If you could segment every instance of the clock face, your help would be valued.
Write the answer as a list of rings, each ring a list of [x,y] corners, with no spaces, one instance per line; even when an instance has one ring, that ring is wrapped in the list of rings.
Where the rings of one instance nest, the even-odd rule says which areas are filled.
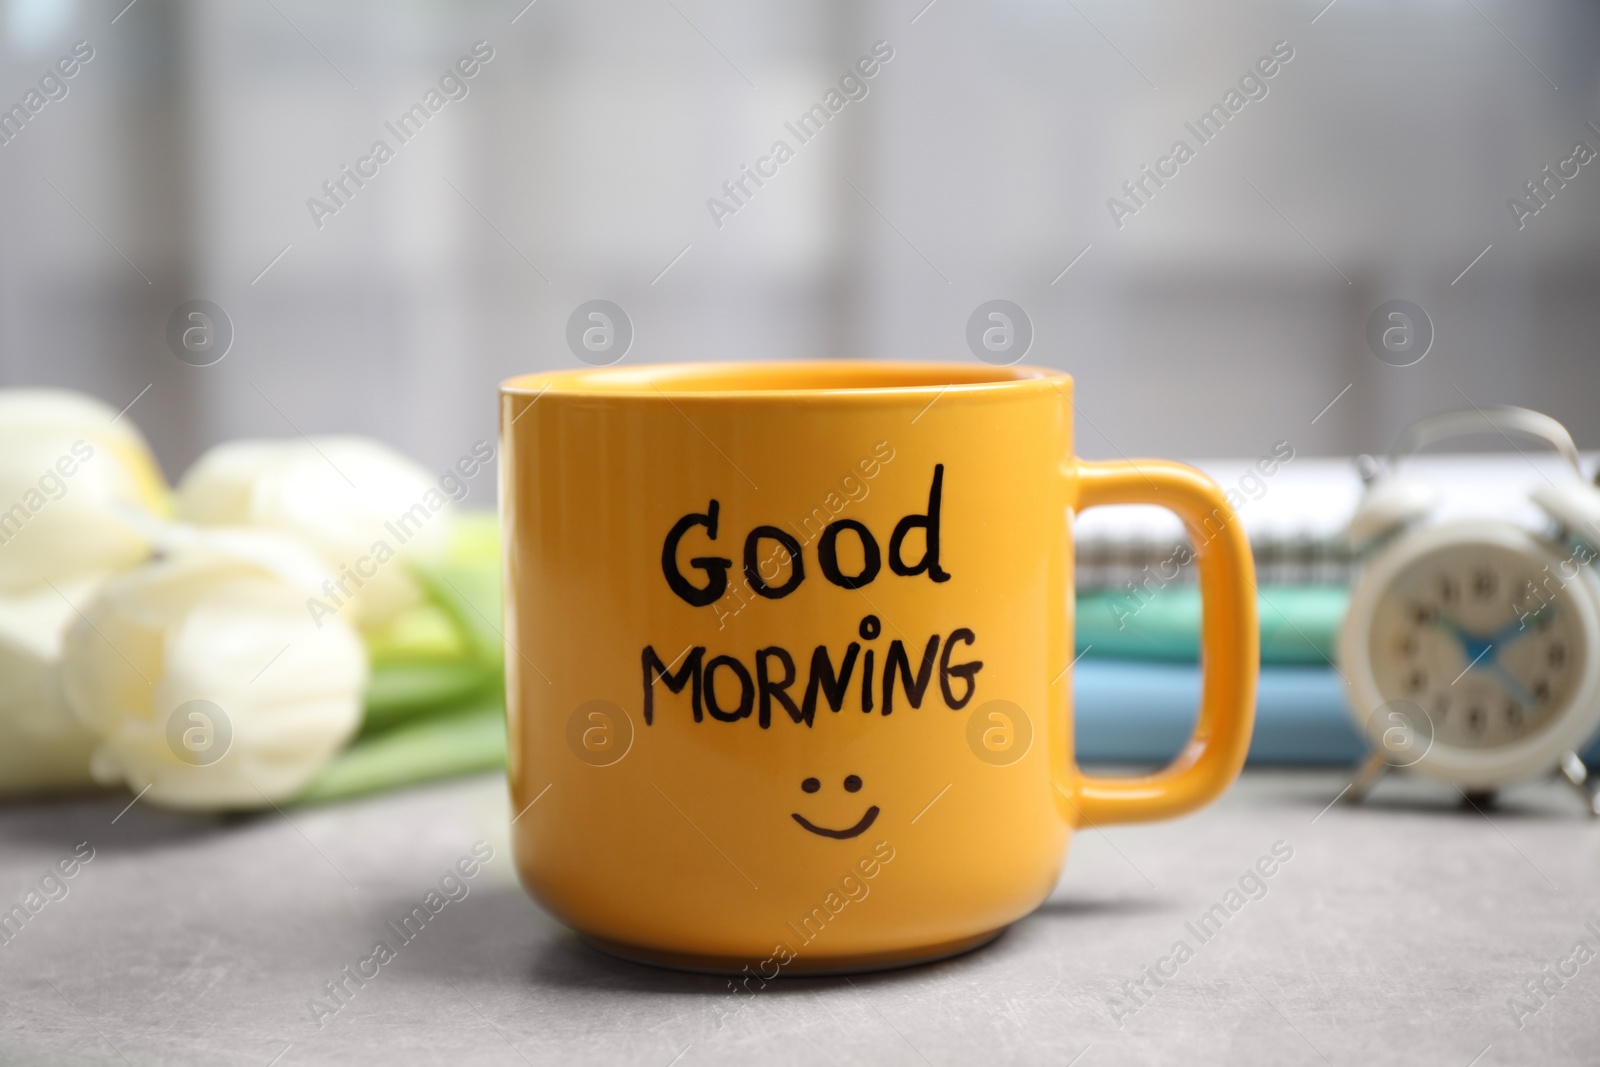
[[[1385,701],[1411,701],[1427,714],[1434,744],[1464,749],[1485,749],[1517,743],[1542,731],[1572,702],[1583,678],[1587,653],[1581,619],[1571,599],[1582,593],[1545,570],[1543,561],[1501,544],[1445,544],[1414,559],[1390,581],[1377,600],[1368,637],[1372,676]]]

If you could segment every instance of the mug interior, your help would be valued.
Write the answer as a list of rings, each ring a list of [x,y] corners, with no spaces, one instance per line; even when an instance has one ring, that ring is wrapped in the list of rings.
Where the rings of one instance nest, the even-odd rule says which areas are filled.
[[[825,394],[873,392],[936,392],[953,388],[1000,387],[1022,383],[1070,380],[1066,373],[1048,368],[976,364],[847,360],[818,360],[798,362],[746,362],[667,364],[580,369],[522,375],[503,382],[503,392],[557,392],[614,395],[695,395],[699,396],[808,393]]]

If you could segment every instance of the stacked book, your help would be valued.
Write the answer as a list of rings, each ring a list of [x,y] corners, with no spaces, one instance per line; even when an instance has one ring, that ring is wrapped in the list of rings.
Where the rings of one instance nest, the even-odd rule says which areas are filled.
[[[1250,760],[1259,764],[1355,764],[1366,750],[1347,713],[1343,680],[1337,671],[1337,634],[1360,562],[1344,542],[1343,532],[1362,492],[1361,482],[1352,459],[1299,457],[1284,449],[1259,459],[1194,461],[1224,488],[1251,543],[1257,569],[1262,658],[1256,725]],[[1075,518],[1077,601],[1074,682],[1077,749],[1080,761],[1153,765],[1167,762],[1182,749],[1194,724],[1199,692],[1198,643],[1201,604],[1182,523],[1163,508],[1141,507],[1093,508]],[[1512,453],[1422,456],[1406,460],[1406,469],[1428,480],[1440,491],[1438,521],[1475,516],[1505,519],[1539,531],[1549,524],[1527,496],[1545,477],[1564,474],[1559,456]]]

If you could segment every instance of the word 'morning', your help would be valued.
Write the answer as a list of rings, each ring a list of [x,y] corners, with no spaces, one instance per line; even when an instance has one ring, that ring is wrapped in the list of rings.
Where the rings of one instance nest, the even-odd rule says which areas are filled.
[[[705,573],[705,584],[696,586],[681,571],[677,560],[679,545],[694,527],[703,527],[709,540],[718,540],[720,502],[712,498],[705,513],[689,513],[678,520],[669,531],[663,545],[661,564],[667,583],[674,593],[692,606],[705,607],[718,601],[728,589],[727,573],[734,561],[720,556],[696,556],[688,560],[691,567]],[[778,526],[758,525],[749,532],[743,544],[743,570],[749,586],[758,596],[778,600],[794,592],[806,578],[802,546],[794,536]],[[939,463],[934,469],[926,514],[905,515],[895,526],[888,543],[888,564],[895,574],[909,577],[925,573],[936,583],[948,581],[950,576],[940,565],[940,519],[944,465]],[[844,589],[858,589],[873,582],[881,570],[884,555],[873,533],[862,523],[851,518],[828,523],[818,540],[817,561],[826,580]],[[786,555],[791,572],[781,585],[772,585],[761,572],[761,542],[775,541]],[[860,570],[848,575],[839,564],[839,539],[847,532],[856,539],[860,552]],[[904,542],[914,529],[924,533],[923,556],[913,564],[904,560]]]
[[[971,629],[956,628],[942,642],[939,633],[928,637],[915,670],[905,644],[897,638],[890,643],[880,676],[876,669],[876,650],[856,641],[849,642],[837,669],[826,645],[818,645],[811,654],[807,682],[798,702],[788,690],[799,680],[793,656],[783,647],[771,646],[754,651],[754,673],[737,657],[724,654],[705,660],[706,647],[694,646],[675,673],[648,644],[641,654],[644,723],[653,724],[655,684],[659,679],[675,695],[689,688],[693,720],[700,723],[707,712],[717,721],[736,722],[755,714],[761,729],[770,728],[774,702],[783,708],[793,722],[812,727],[820,697],[835,714],[844,707],[858,661],[862,668],[857,688],[859,710],[869,715],[877,706],[884,717],[893,714],[897,681],[912,709],[920,708],[937,671],[939,691],[947,708],[955,712],[967,707],[976,692],[976,676],[983,666],[982,660],[951,663],[957,644],[972,646],[977,638]],[[875,615],[864,617],[858,631],[864,642],[881,635],[881,624]],[[721,694],[717,686],[719,670],[724,680]],[[953,679],[960,681],[961,692],[958,696]],[[736,699],[727,699],[736,685]]]

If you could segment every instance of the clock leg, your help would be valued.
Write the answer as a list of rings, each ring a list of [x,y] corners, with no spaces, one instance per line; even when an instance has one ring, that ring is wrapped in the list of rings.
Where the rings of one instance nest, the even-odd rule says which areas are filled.
[[[1373,786],[1379,780],[1391,769],[1391,765],[1379,753],[1371,753],[1360,766],[1353,777],[1347,797],[1350,804],[1360,803]]]
[[[1560,758],[1560,777],[1583,797],[1591,817],[1600,816],[1600,780],[1590,774],[1582,760],[1575,752],[1568,751]]]

